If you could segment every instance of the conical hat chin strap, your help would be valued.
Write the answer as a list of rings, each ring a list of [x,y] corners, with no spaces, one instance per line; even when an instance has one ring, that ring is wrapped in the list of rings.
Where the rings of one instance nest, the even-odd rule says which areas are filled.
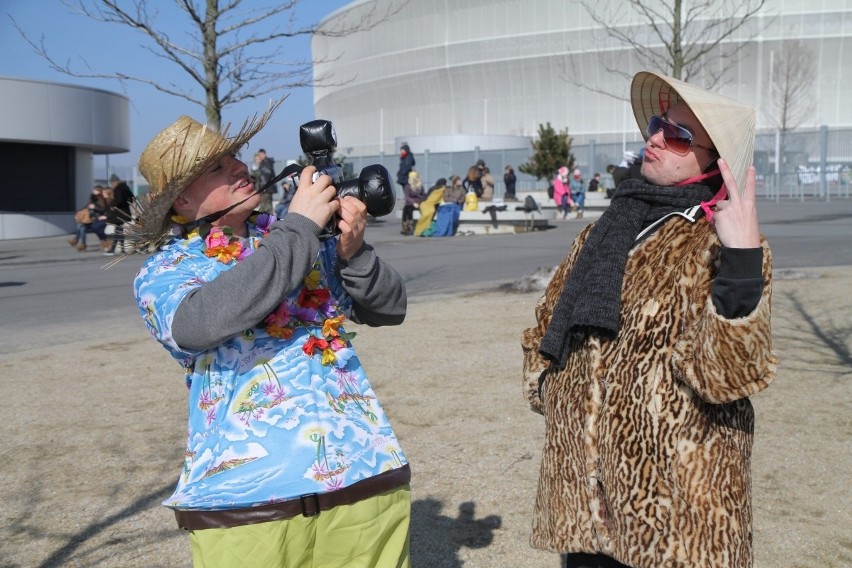
[[[717,193],[708,201],[704,201],[699,204],[704,213],[708,222],[712,222],[714,214],[714,210],[712,209],[718,202],[727,198],[728,192],[724,182],[723,184]],[[689,178],[678,183],[676,186],[681,186],[701,181],[721,174],[720,170],[718,169],[696,176]]]

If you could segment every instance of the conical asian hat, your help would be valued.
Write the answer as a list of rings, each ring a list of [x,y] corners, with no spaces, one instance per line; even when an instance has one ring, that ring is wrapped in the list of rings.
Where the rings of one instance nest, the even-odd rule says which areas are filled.
[[[647,139],[647,127],[651,116],[663,114],[680,100],[686,103],[705,130],[719,154],[728,164],[736,180],[740,194],[744,190],[748,168],[753,161],[756,115],[754,108],[734,100],[673,78],[643,70],[634,76],[631,86],[631,102],[635,118],[643,136]]]

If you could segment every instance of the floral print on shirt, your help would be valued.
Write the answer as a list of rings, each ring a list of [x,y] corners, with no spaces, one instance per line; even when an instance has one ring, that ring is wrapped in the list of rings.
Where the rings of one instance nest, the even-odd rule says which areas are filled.
[[[204,237],[193,233],[187,238],[176,238],[142,265],[134,284],[139,309],[153,335],[183,367],[189,392],[187,444],[183,468],[175,492],[163,504],[180,509],[219,509],[248,507],[340,489],[356,482],[405,465],[407,461],[351,345],[343,324],[352,302],[333,272],[336,264],[336,239],[325,240],[302,288],[293,292],[266,320],[208,351],[192,352],[181,349],[170,336],[171,325],[178,306],[187,293],[237,265],[239,254],[225,263],[206,254]],[[263,232],[250,224],[250,235],[244,247],[255,249]]]

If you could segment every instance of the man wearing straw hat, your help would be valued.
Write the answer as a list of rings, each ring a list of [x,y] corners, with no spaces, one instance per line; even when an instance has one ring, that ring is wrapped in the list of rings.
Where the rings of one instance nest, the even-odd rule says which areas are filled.
[[[254,188],[247,166],[233,156],[267,121],[274,107],[260,118],[247,123],[235,137],[219,134],[185,116],[158,134],[141,154],[139,169],[151,186],[130,234],[143,246],[158,243],[162,248],[144,263],[134,282],[138,306],[152,334],[185,369],[189,414],[186,457],[175,492],[163,504],[174,509],[179,526],[189,531],[195,567],[409,566],[410,469],[391,426],[368,381],[345,328],[346,319],[370,325],[401,324],[407,307],[403,279],[363,241],[366,220],[366,206],[353,196],[339,199],[328,175],[312,181],[314,166],[305,167],[287,216],[281,220],[255,211],[263,188]],[[323,228],[336,215],[340,236],[323,239]]]
[[[751,166],[755,118],[754,108],[654,72],[639,72],[632,81],[631,100],[635,118],[646,140],[641,179],[626,180],[619,186],[607,211],[579,235],[536,307],[537,325],[523,332],[525,394],[533,409],[545,415],[546,431],[531,542],[534,547],[566,553],[567,566],[698,567],[746,567],[752,565],[752,523],[750,493],[750,463],[754,415],[748,396],[765,389],[774,378],[776,365],[770,338],[771,256],[760,234],[755,208],[755,172]]]

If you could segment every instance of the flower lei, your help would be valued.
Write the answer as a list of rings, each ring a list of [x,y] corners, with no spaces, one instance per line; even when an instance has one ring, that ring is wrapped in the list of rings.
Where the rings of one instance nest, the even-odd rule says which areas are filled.
[[[322,364],[343,367],[353,354],[347,343],[357,334],[340,330],[346,317],[339,313],[338,303],[327,288],[321,288],[321,275],[317,262],[304,279],[304,284],[293,305],[285,301],[264,319],[265,329],[270,336],[288,340],[297,328],[321,328],[320,335],[311,330],[302,350],[308,356],[320,355]],[[254,253],[254,248],[243,245],[243,240],[233,235],[233,230],[228,226],[218,227],[206,224],[187,232],[186,238],[201,237],[205,245],[204,254],[225,264],[242,260]],[[247,221],[257,227],[258,238],[264,238],[277,218],[267,213],[254,213]],[[175,215],[172,220],[179,224],[186,224],[187,220]]]

